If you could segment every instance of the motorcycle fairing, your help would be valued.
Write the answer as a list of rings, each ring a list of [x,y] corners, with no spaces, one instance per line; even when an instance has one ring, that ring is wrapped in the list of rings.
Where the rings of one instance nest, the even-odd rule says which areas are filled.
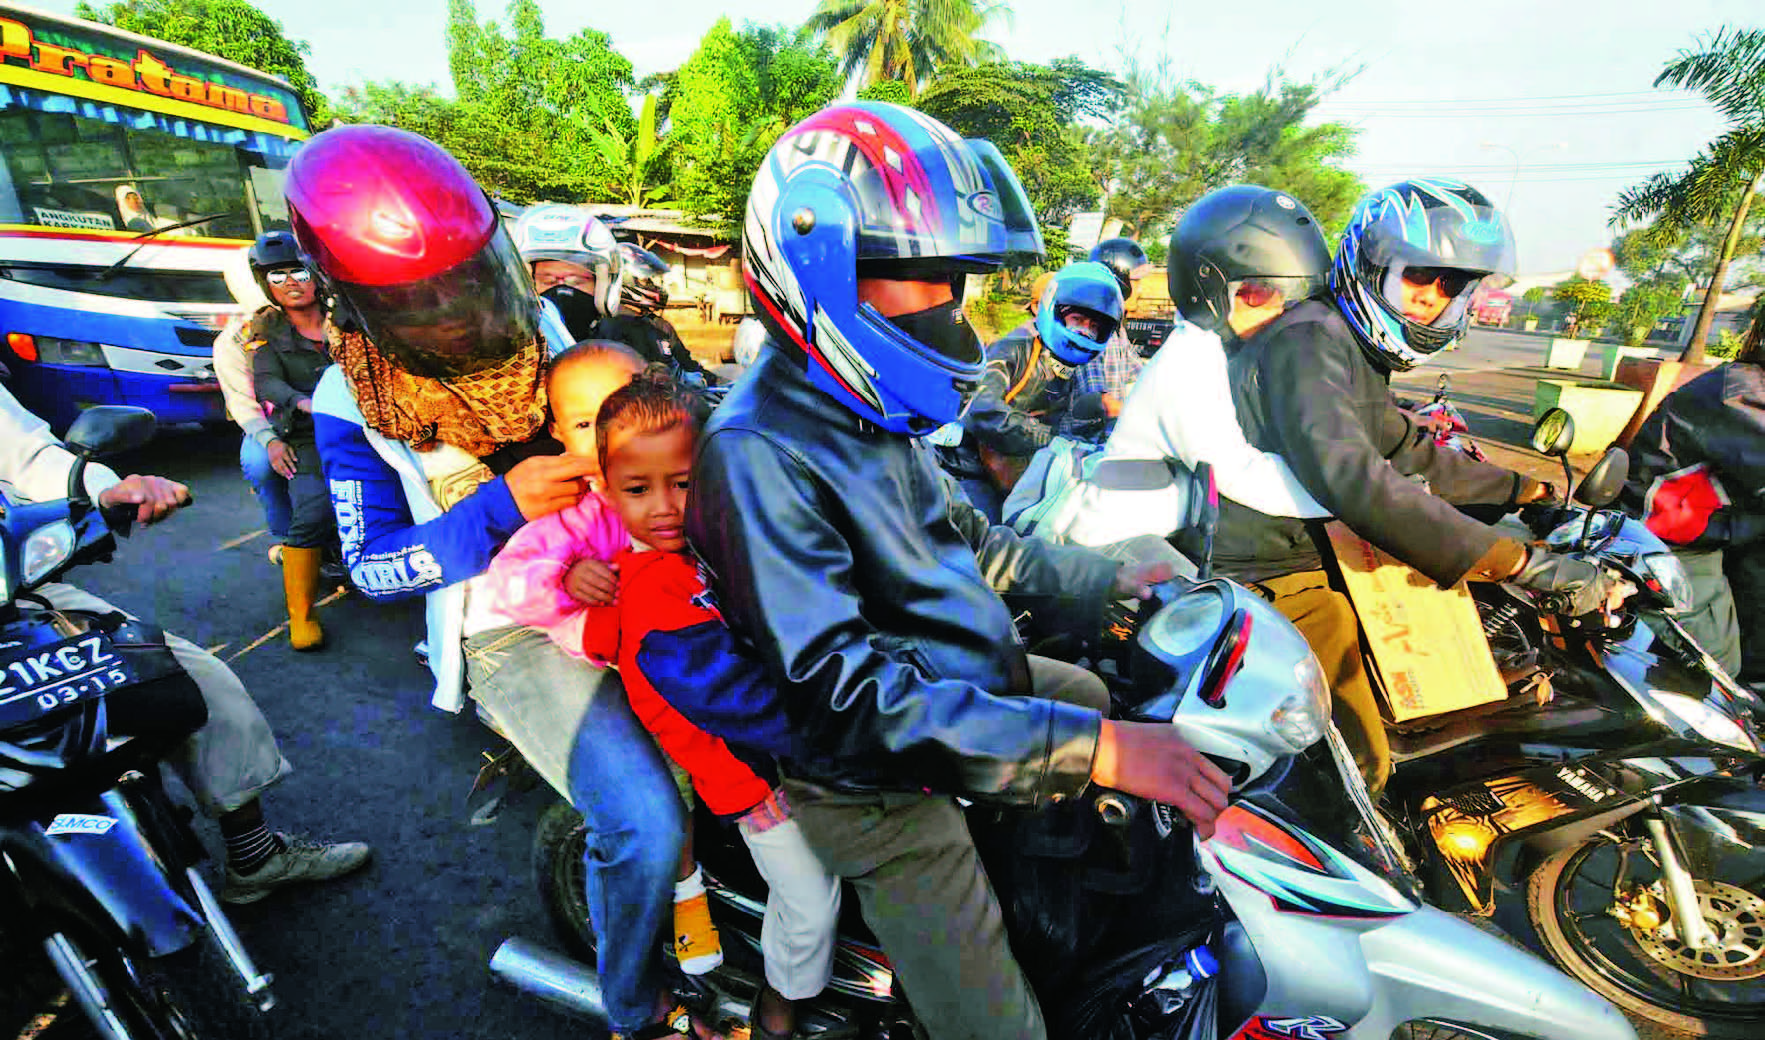
[[[1415,906],[1384,879],[1298,827],[1283,821],[1253,805],[1239,802],[1217,820],[1215,836],[1203,847],[1219,867],[1264,893],[1282,912],[1337,917],[1382,917],[1407,913]]]
[[[1687,868],[1694,877],[1718,876],[1721,859],[1732,852],[1765,847],[1765,789],[1757,778],[1731,775],[1714,775],[1674,788],[1664,800],[1662,811],[1685,854]]]
[[[144,836],[141,824],[121,794],[114,790],[66,807],[68,812],[114,820],[116,825],[51,835],[36,821],[0,829],[0,852],[19,883],[22,896],[33,910],[65,905],[82,912],[102,911],[102,919],[114,924],[118,934],[150,956],[162,956],[189,946],[206,926],[202,917],[167,881],[162,864]],[[37,889],[45,883],[54,887],[54,893]]]

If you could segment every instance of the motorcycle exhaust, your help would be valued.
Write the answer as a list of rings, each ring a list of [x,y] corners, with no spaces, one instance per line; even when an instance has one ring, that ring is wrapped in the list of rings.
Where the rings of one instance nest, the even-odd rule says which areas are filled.
[[[607,1012],[598,975],[592,970],[571,958],[520,938],[509,938],[500,945],[490,960],[490,969],[494,977],[517,990],[574,1015],[604,1026],[607,1022]]]

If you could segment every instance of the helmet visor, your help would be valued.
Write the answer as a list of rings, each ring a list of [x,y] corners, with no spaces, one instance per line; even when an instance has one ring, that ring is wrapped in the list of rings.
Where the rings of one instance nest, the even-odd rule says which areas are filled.
[[[1042,241],[1029,200],[1015,174],[990,141],[962,141],[959,147],[947,139],[927,147],[936,154],[889,158],[856,171],[850,181],[861,212],[856,241],[858,261],[891,262],[968,273],[986,273],[1008,262],[1030,262],[1042,256]]]
[[[506,233],[498,231],[476,254],[437,275],[406,284],[375,287],[339,281],[338,288],[362,322],[374,346],[414,375],[443,379],[465,376],[497,366],[537,341],[538,333],[538,303],[524,264]]]

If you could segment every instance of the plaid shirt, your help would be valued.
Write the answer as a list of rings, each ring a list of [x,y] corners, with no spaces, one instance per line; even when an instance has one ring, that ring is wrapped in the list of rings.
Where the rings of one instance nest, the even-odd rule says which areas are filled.
[[[1090,362],[1074,371],[1072,393],[1074,397],[1090,393],[1109,392],[1123,402],[1145,363],[1137,348],[1128,341],[1124,332],[1118,330],[1104,351]],[[1064,417],[1057,432],[1071,437],[1070,423]]]

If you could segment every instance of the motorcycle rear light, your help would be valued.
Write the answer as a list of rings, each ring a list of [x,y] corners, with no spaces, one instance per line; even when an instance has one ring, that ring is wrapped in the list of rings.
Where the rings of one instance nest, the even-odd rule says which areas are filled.
[[[1210,654],[1200,698],[1205,703],[1216,708],[1224,707],[1226,687],[1242,666],[1252,629],[1252,616],[1241,608]]]
[[[35,361],[39,359],[34,337],[29,334],[16,332],[7,334],[7,344],[12,353],[20,359],[26,361]]]

